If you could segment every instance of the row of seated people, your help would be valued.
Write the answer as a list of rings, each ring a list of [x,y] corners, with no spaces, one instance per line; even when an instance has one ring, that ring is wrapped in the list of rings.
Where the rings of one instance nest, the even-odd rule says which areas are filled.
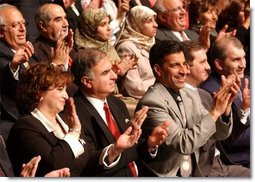
[[[175,41],[164,41],[154,45],[150,52],[150,61],[156,76],[156,82],[148,90],[138,103],[135,115],[130,119],[126,106],[122,101],[111,94],[114,90],[117,76],[111,68],[110,60],[104,52],[94,49],[84,49],[78,53],[78,59],[73,62],[71,69],[74,76],[74,81],[79,87],[73,98],[69,98],[65,88],[73,80],[73,76],[61,66],[57,66],[50,64],[40,63],[35,65],[23,72],[17,86],[17,101],[19,109],[24,115],[16,121],[10,132],[7,143],[7,147],[16,175],[20,174],[22,164],[26,162],[34,156],[40,155],[42,158],[36,176],[42,176],[53,170],[65,167],[69,167],[71,176],[180,176],[184,177],[195,176],[233,176],[237,177],[250,175],[250,170],[240,165],[225,165],[219,157],[225,155],[223,150],[217,143],[225,139],[231,134],[233,125],[231,106],[240,88],[240,79],[234,74],[229,78],[222,77],[221,89],[217,92],[213,100],[208,93],[203,95],[203,101],[208,105],[206,110],[202,105],[202,98],[197,90],[196,86],[208,77],[208,63],[199,64],[200,60],[206,60],[206,50],[198,43],[188,43],[184,46]],[[198,79],[190,76],[199,70],[204,75]],[[248,81],[246,80],[246,92],[248,89]],[[192,65],[190,70],[187,64]],[[226,38],[230,43],[232,39]],[[63,114],[58,112],[65,110]],[[194,56],[193,60],[190,55]]]
[[[134,48],[141,47],[145,49],[142,53],[146,52],[149,48],[153,45],[153,33],[155,36],[155,30],[157,26],[157,24],[155,21],[155,14],[152,10],[140,7],[141,8],[137,7],[132,11],[131,10],[131,15],[127,17],[126,25],[122,35],[124,40],[129,40],[125,43],[120,40],[120,46],[117,45],[117,50],[119,50],[120,55],[123,55],[122,52],[127,50],[133,52]],[[71,46],[72,48],[72,42],[70,39],[69,44],[69,45],[65,47],[64,45],[65,43],[59,40],[58,43],[59,47],[56,47],[54,51],[55,55],[53,55],[53,62],[55,62],[55,64],[60,64],[64,62],[69,59],[68,53]],[[85,18],[83,20],[81,19],[82,22],[87,21],[92,21],[92,23],[87,25],[84,30],[94,24],[94,20],[90,20],[91,15],[94,13],[99,15],[99,21],[101,22],[105,21],[109,21],[109,19],[106,14],[102,11],[98,10],[90,10],[92,11],[88,11],[83,14]],[[3,82],[3,84],[7,84],[8,87],[3,87],[3,92],[1,89],[1,97],[5,95],[6,93],[12,96],[13,96],[12,93],[16,91],[12,87],[12,85],[7,82],[1,81],[1,86]],[[19,56],[25,56],[26,59],[32,55],[33,51],[33,50],[32,46],[28,43],[26,43],[26,48],[25,48],[23,53],[20,51],[16,51],[21,54],[25,54]],[[145,30],[149,30],[152,32],[149,32],[152,36],[149,38],[145,36],[145,39],[140,41],[134,41],[136,44],[132,45],[133,42],[132,36],[133,34],[135,39],[138,31],[139,38],[143,36],[139,35],[139,31],[141,31],[140,34],[144,34],[149,33]],[[140,19],[145,18],[141,16],[148,16],[148,17],[144,19],[150,20],[144,23],[145,25],[150,24],[148,28],[146,29],[141,29],[138,27],[143,25],[132,25],[132,23],[137,22],[141,22]],[[115,50],[108,45],[107,46],[107,41],[102,41],[102,39],[99,39],[104,46],[106,43],[106,47],[105,51],[103,48],[103,52],[110,53],[111,51],[108,52],[108,49],[115,51]],[[43,52],[48,54],[47,58],[51,63],[51,55],[49,54],[51,47],[51,46],[48,46],[48,50]],[[9,76],[10,76],[10,73],[8,73],[9,69],[5,64],[4,67],[6,72],[3,72],[3,76]],[[137,69],[131,70],[127,72],[127,75],[132,72],[137,72],[141,66]],[[9,103],[5,101],[7,100],[8,101],[8,97],[5,98],[3,97],[5,99],[0,98],[5,102],[2,103],[7,103],[8,103],[7,107],[12,105],[8,105]],[[234,134],[239,136],[239,133],[242,133],[243,130],[236,129],[238,133],[234,133]],[[98,31],[99,27],[93,27],[93,32],[92,30],[93,34],[95,30]],[[41,47],[34,49],[36,50],[35,52],[43,50],[42,49],[42,47]],[[20,25],[20,24],[16,24],[19,28],[24,30],[23,26]],[[227,144],[227,148],[229,152],[232,152],[231,148]],[[45,11],[48,9],[46,5],[41,11]],[[15,115],[15,111],[11,110],[11,116]],[[16,65],[10,64],[10,66],[14,66],[14,70],[16,70],[17,62]],[[65,28],[68,26],[68,23],[63,23]],[[1,117],[2,115],[6,116],[6,113],[5,113],[1,111]],[[116,71],[116,67],[114,69],[116,73],[121,73],[121,71]],[[247,165],[246,161],[241,161],[243,165],[244,164]],[[148,66],[149,65],[148,58],[147,59],[147,61],[148,62],[144,61],[147,65]],[[148,68],[151,72],[152,73],[152,68],[148,67]],[[85,42],[91,45],[89,40]],[[249,146],[249,140],[247,140],[246,139],[246,144],[247,142]],[[128,77],[125,76],[125,80],[128,80]],[[107,27],[107,31],[109,34],[109,28]],[[94,34],[93,38],[96,37],[97,34]],[[111,61],[111,54],[109,54],[109,57]],[[10,62],[10,58],[8,56],[8,62]],[[245,130],[247,127],[247,125],[244,125]],[[148,43],[148,45],[143,45],[144,43]],[[148,57],[149,52],[147,51],[147,58]],[[140,46],[135,47],[138,43],[138,45],[142,45]],[[25,61],[24,57],[20,58]],[[68,33],[72,36],[72,32]],[[129,33],[129,31],[131,36],[129,37],[128,38]],[[99,48],[92,44],[95,48]],[[152,74],[152,76],[154,80],[156,80],[155,79]],[[38,59],[41,60],[47,60],[45,59]],[[249,133],[247,136],[248,138],[249,139]],[[144,14],[140,13],[142,12],[146,13]],[[135,19],[137,21],[131,21]],[[66,35],[60,35],[63,37]],[[53,43],[52,47],[55,47]],[[145,89],[144,94],[145,92],[148,89]],[[3,77],[3,81],[4,80],[6,79]],[[249,127],[247,131],[249,132]],[[249,148],[247,150],[249,153]],[[103,38],[101,37],[99,36],[99,38]],[[83,48],[87,48],[89,47],[85,47]],[[14,78],[10,78],[10,80],[12,79]],[[240,161],[236,161],[234,162],[238,162]],[[61,55],[66,54],[63,56]],[[243,144],[242,142],[239,143]],[[75,60],[75,58],[72,59]],[[134,75],[134,73],[133,74],[130,75]],[[152,85],[154,81],[151,84]],[[93,39],[92,42],[93,44]],[[139,77],[139,72],[138,75]],[[11,107],[14,108],[16,107]],[[237,113],[239,112],[234,112]],[[238,127],[233,127],[236,128]]]

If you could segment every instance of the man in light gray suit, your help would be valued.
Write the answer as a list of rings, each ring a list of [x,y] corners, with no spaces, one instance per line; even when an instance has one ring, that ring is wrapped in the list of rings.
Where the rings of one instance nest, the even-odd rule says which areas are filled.
[[[154,172],[159,176],[192,176],[195,170],[202,171],[199,169],[198,162],[200,153],[200,149],[215,132],[219,130],[223,132],[229,131],[229,127],[232,127],[232,121],[225,122],[218,120],[219,116],[226,112],[226,110],[230,109],[230,105],[233,99],[237,94],[238,86],[233,82],[224,85],[222,90],[215,94],[212,110],[209,112],[203,107],[198,94],[190,89],[184,88],[186,77],[189,71],[183,52],[182,47],[177,41],[163,41],[160,43],[156,44],[151,48],[150,55],[150,62],[153,69],[156,80],[155,84],[148,89],[148,90],[138,103],[136,110],[138,110],[144,106],[148,106],[149,108],[148,115],[142,127],[144,135],[142,137],[146,138],[152,129],[167,120],[171,121],[169,128],[169,135],[164,143],[158,149],[158,153],[156,157],[149,161],[146,162]],[[180,100],[176,101],[180,96],[184,107],[184,114],[181,110]],[[197,176],[203,176],[202,172],[201,174]],[[221,128],[217,126],[221,124]],[[185,171],[189,171],[188,175]]]

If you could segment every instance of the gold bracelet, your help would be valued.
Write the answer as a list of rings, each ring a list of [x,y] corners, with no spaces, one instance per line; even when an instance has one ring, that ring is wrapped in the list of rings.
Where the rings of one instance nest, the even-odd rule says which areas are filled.
[[[81,129],[75,128],[70,128],[69,131],[72,132],[73,131],[79,133],[77,134],[81,134]]]

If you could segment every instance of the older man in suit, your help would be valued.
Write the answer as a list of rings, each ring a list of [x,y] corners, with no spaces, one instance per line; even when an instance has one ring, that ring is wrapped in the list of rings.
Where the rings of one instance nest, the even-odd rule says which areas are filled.
[[[186,19],[187,13],[181,0],[157,0],[155,4],[154,9],[157,13],[158,14],[157,18],[157,22],[159,26],[157,32],[156,36],[156,40],[157,42],[165,40],[174,40],[180,42],[184,41],[185,40],[192,40],[194,41],[199,39],[199,35],[196,32],[189,30],[186,29]]]
[[[30,57],[33,55],[34,49],[31,43],[26,40],[26,32],[27,34],[26,26],[26,22],[19,10],[15,6],[7,4],[1,4],[0,7],[0,70],[0,81],[1,87],[0,94],[0,105],[1,113],[0,124],[3,136],[6,141],[11,126],[19,116],[19,113],[16,107],[15,101],[16,89],[16,83],[22,70],[29,66]]]
[[[207,142],[200,150],[199,166],[201,170],[205,176],[239,176],[242,172],[247,170],[246,168],[240,165],[234,165],[232,162],[231,165],[226,165],[222,162],[220,157],[226,158],[225,151],[218,142],[227,138],[230,134],[232,130],[232,127],[230,127],[224,132],[218,132],[221,130],[216,130],[216,132]],[[185,42],[185,47],[184,52],[186,60],[189,65],[190,74],[187,77],[185,87],[190,89],[198,93],[205,108],[209,111],[211,110],[213,103],[213,99],[211,95],[206,91],[197,87],[202,83],[209,77],[210,67],[207,61],[206,51],[199,42],[193,42],[187,41],[189,42]],[[221,118],[226,122],[230,119],[232,120],[232,114],[229,118],[225,116],[229,114],[225,112]],[[219,122],[218,127],[224,127],[225,123]],[[226,82],[225,78],[223,78],[223,81]],[[230,79],[235,78],[234,75]],[[220,126],[221,123],[224,126]]]
[[[232,102],[233,118],[234,122],[233,129],[231,136],[226,140],[222,142],[224,148],[226,152],[228,157],[232,162],[240,164],[249,168],[250,164],[250,98],[249,77],[243,74],[246,67],[245,53],[243,47],[241,43],[237,38],[233,37],[226,37],[219,40],[214,43],[211,49],[211,59],[210,61],[212,69],[212,72],[208,79],[200,87],[212,94],[220,89],[220,79],[223,74],[226,78],[227,77],[233,74],[237,76],[242,81],[241,89],[238,94],[233,103]]]
[[[87,139],[87,141],[91,143],[96,151],[99,151],[108,146],[113,149],[114,152],[120,156],[114,164],[118,164],[110,169],[102,168],[97,170],[93,169],[87,169],[87,175],[92,176],[131,176],[152,175],[149,171],[145,171],[145,168],[140,168],[138,159],[139,154],[144,157],[153,158],[157,153],[157,146],[163,142],[167,135],[168,122],[166,122],[160,126],[155,128],[154,132],[144,141],[139,141],[139,143],[124,150],[119,147],[120,146],[119,135],[126,132],[130,125],[133,127],[132,132],[127,134],[130,135],[135,134],[139,131],[142,124],[147,115],[148,108],[145,107],[135,113],[131,119],[124,102],[112,95],[115,88],[115,82],[117,78],[116,74],[113,72],[111,63],[105,53],[95,49],[88,49],[82,50],[78,53],[78,59],[72,64],[72,71],[75,76],[75,83],[79,86],[79,90],[74,96],[77,113],[79,117]]]
[[[154,45],[150,52],[150,60],[156,79],[156,81],[154,85],[150,87],[146,93],[138,103],[137,110],[147,105],[149,108],[148,115],[142,126],[143,131],[147,131],[167,120],[171,121],[169,128],[169,135],[164,143],[158,149],[158,155],[152,160],[147,163],[158,176],[181,176],[185,177],[192,176],[196,169],[199,173],[198,176],[203,176],[198,164],[200,155],[200,149],[216,131],[220,133],[223,132],[228,131],[228,128],[232,126],[231,123],[219,123],[224,122],[218,119],[229,107],[231,100],[237,93],[237,85],[233,83],[224,85],[222,90],[215,95],[215,101],[210,113],[203,106],[197,93],[184,87],[187,75],[189,72],[185,59],[181,45],[175,41],[165,41]],[[223,127],[218,128],[219,124]]]

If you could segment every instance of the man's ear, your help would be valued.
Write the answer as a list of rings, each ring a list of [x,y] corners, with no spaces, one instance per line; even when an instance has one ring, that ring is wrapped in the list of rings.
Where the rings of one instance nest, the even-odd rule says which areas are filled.
[[[39,21],[38,25],[38,29],[41,31],[46,32],[47,31],[47,27],[45,23],[43,21]]]
[[[88,76],[83,76],[81,79],[81,81],[82,85],[86,87],[87,88],[91,88],[92,86],[91,82],[91,78],[87,77]]]
[[[2,29],[0,29],[0,38],[3,38],[4,36],[4,30]]]
[[[217,70],[222,71],[223,70],[222,61],[218,59],[217,58],[214,62],[214,65]]]
[[[167,20],[166,18],[166,14],[162,12],[159,12],[157,16],[158,20],[162,23],[165,24]]]
[[[159,77],[162,75],[161,67],[157,64],[155,64],[153,68],[154,71],[158,78]]]

